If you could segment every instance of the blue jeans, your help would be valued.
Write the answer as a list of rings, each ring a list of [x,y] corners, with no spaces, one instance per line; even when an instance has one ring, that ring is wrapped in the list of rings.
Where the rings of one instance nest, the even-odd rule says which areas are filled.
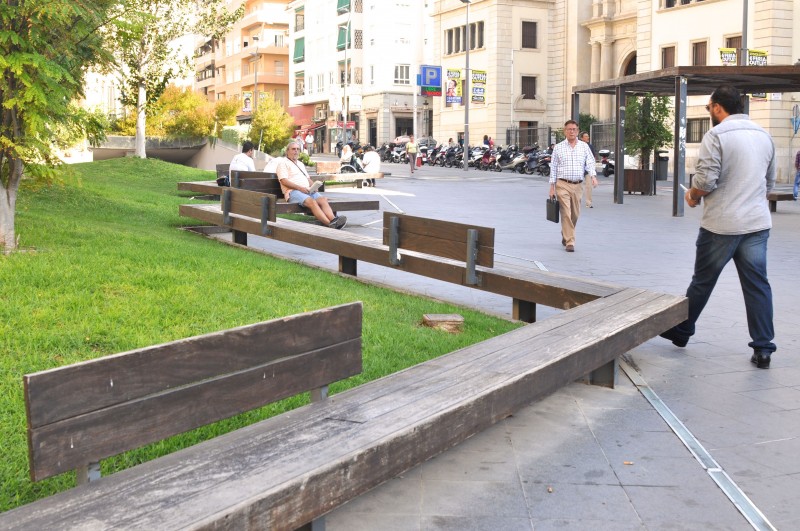
[[[687,338],[695,334],[695,324],[706,304],[725,265],[732,259],[736,266],[744,297],[749,333],[752,340],[749,344],[752,349],[771,353],[776,350],[776,346],[772,341],[774,337],[772,291],[767,278],[767,243],[769,236],[769,229],[753,233],[738,235],[719,235],[701,228],[696,243],[696,257],[694,274],[686,295],[689,300],[689,314],[688,319],[673,329],[678,335]]]
[[[797,200],[798,198],[798,192],[800,189],[800,170],[797,170],[794,183],[793,192],[794,199]]]

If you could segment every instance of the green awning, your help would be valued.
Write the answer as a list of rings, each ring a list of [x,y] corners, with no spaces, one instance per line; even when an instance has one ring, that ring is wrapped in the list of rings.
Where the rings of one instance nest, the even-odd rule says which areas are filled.
[[[304,61],[304,38],[295,39],[295,43],[293,61],[296,63]]]
[[[350,10],[350,4],[351,4],[350,0],[338,0],[337,8],[337,12],[341,14],[342,13],[349,12]]]
[[[338,35],[337,44],[337,50],[344,50],[346,46],[349,49],[351,46],[351,40],[346,27],[344,26],[340,26]]]

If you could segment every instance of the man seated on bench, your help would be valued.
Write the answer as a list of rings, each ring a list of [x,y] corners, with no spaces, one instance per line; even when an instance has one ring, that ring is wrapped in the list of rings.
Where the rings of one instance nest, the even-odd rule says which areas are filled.
[[[304,164],[297,159],[301,148],[297,141],[291,141],[286,148],[286,156],[278,163],[276,173],[286,200],[289,203],[300,204],[309,209],[314,216],[323,224],[336,229],[341,229],[346,226],[347,220],[345,216],[335,216],[326,198],[315,191],[310,191],[310,187],[314,184],[310,178]]]
[[[256,171],[253,158],[254,154],[254,144],[250,141],[245,141],[242,145],[242,152],[234,156],[230,164],[229,171]]]

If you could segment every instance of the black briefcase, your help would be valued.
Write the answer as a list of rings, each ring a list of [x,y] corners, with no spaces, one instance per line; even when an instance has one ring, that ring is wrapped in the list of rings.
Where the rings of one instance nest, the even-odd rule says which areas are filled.
[[[557,197],[547,198],[547,207],[546,212],[547,216],[547,220],[555,223],[559,223],[559,203]]]

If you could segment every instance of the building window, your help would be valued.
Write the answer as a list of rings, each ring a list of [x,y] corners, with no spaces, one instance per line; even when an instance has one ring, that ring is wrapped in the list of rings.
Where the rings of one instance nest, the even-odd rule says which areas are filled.
[[[537,78],[532,76],[522,76],[521,80],[523,99],[527,100],[531,100],[536,99],[536,92]]]
[[[274,61],[274,66],[275,74],[279,76],[283,76],[284,74],[284,66],[282,61],[281,60],[278,60]]]
[[[293,62],[297,63],[304,61],[304,38],[300,38],[295,40],[295,45],[294,49]]]
[[[406,85],[410,85],[410,65],[404,65],[400,64],[394,66],[394,84]]]
[[[355,84],[362,84],[363,80],[362,78],[363,76],[362,71],[363,73],[363,71],[361,67],[354,67],[353,69],[353,73]]]
[[[363,30],[357,29],[354,32],[354,45],[355,49],[363,49]]]
[[[687,120],[687,132],[686,143],[700,143],[703,137],[710,129],[710,118],[695,118]]]
[[[661,53],[661,68],[667,68],[675,66],[675,47],[673,46],[662,48]]]
[[[725,40],[727,48],[734,48],[738,50],[741,49],[742,43],[742,36],[735,36],[733,37],[727,37]]]
[[[302,73],[298,73],[298,74],[295,80],[295,87],[294,96],[303,96],[305,93],[305,81]]]
[[[532,22],[522,21],[522,48],[526,48],[533,49],[537,48],[537,22]]]
[[[704,42],[699,42],[693,43],[692,48],[692,65],[697,66],[705,66],[707,63],[707,42],[703,41]]]
[[[370,85],[374,85],[375,83],[375,78],[374,65],[370,65]]]
[[[304,29],[304,10],[300,10],[295,12],[295,32],[300,31]]]
[[[340,14],[346,13],[350,11],[350,4],[351,4],[350,0],[338,0],[337,5],[337,13]]]
[[[466,51],[467,41],[469,39],[469,46],[470,50],[481,49],[484,47],[484,23],[482,21],[474,23],[470,23],[469,34],[468,36],[466,26],[462,26],[446,30],[444,39],[445,43],[445,55],[450,55]]]
[[[323,92],[324,90],[324,74],[318,74],[317,79],[317,92]]]

